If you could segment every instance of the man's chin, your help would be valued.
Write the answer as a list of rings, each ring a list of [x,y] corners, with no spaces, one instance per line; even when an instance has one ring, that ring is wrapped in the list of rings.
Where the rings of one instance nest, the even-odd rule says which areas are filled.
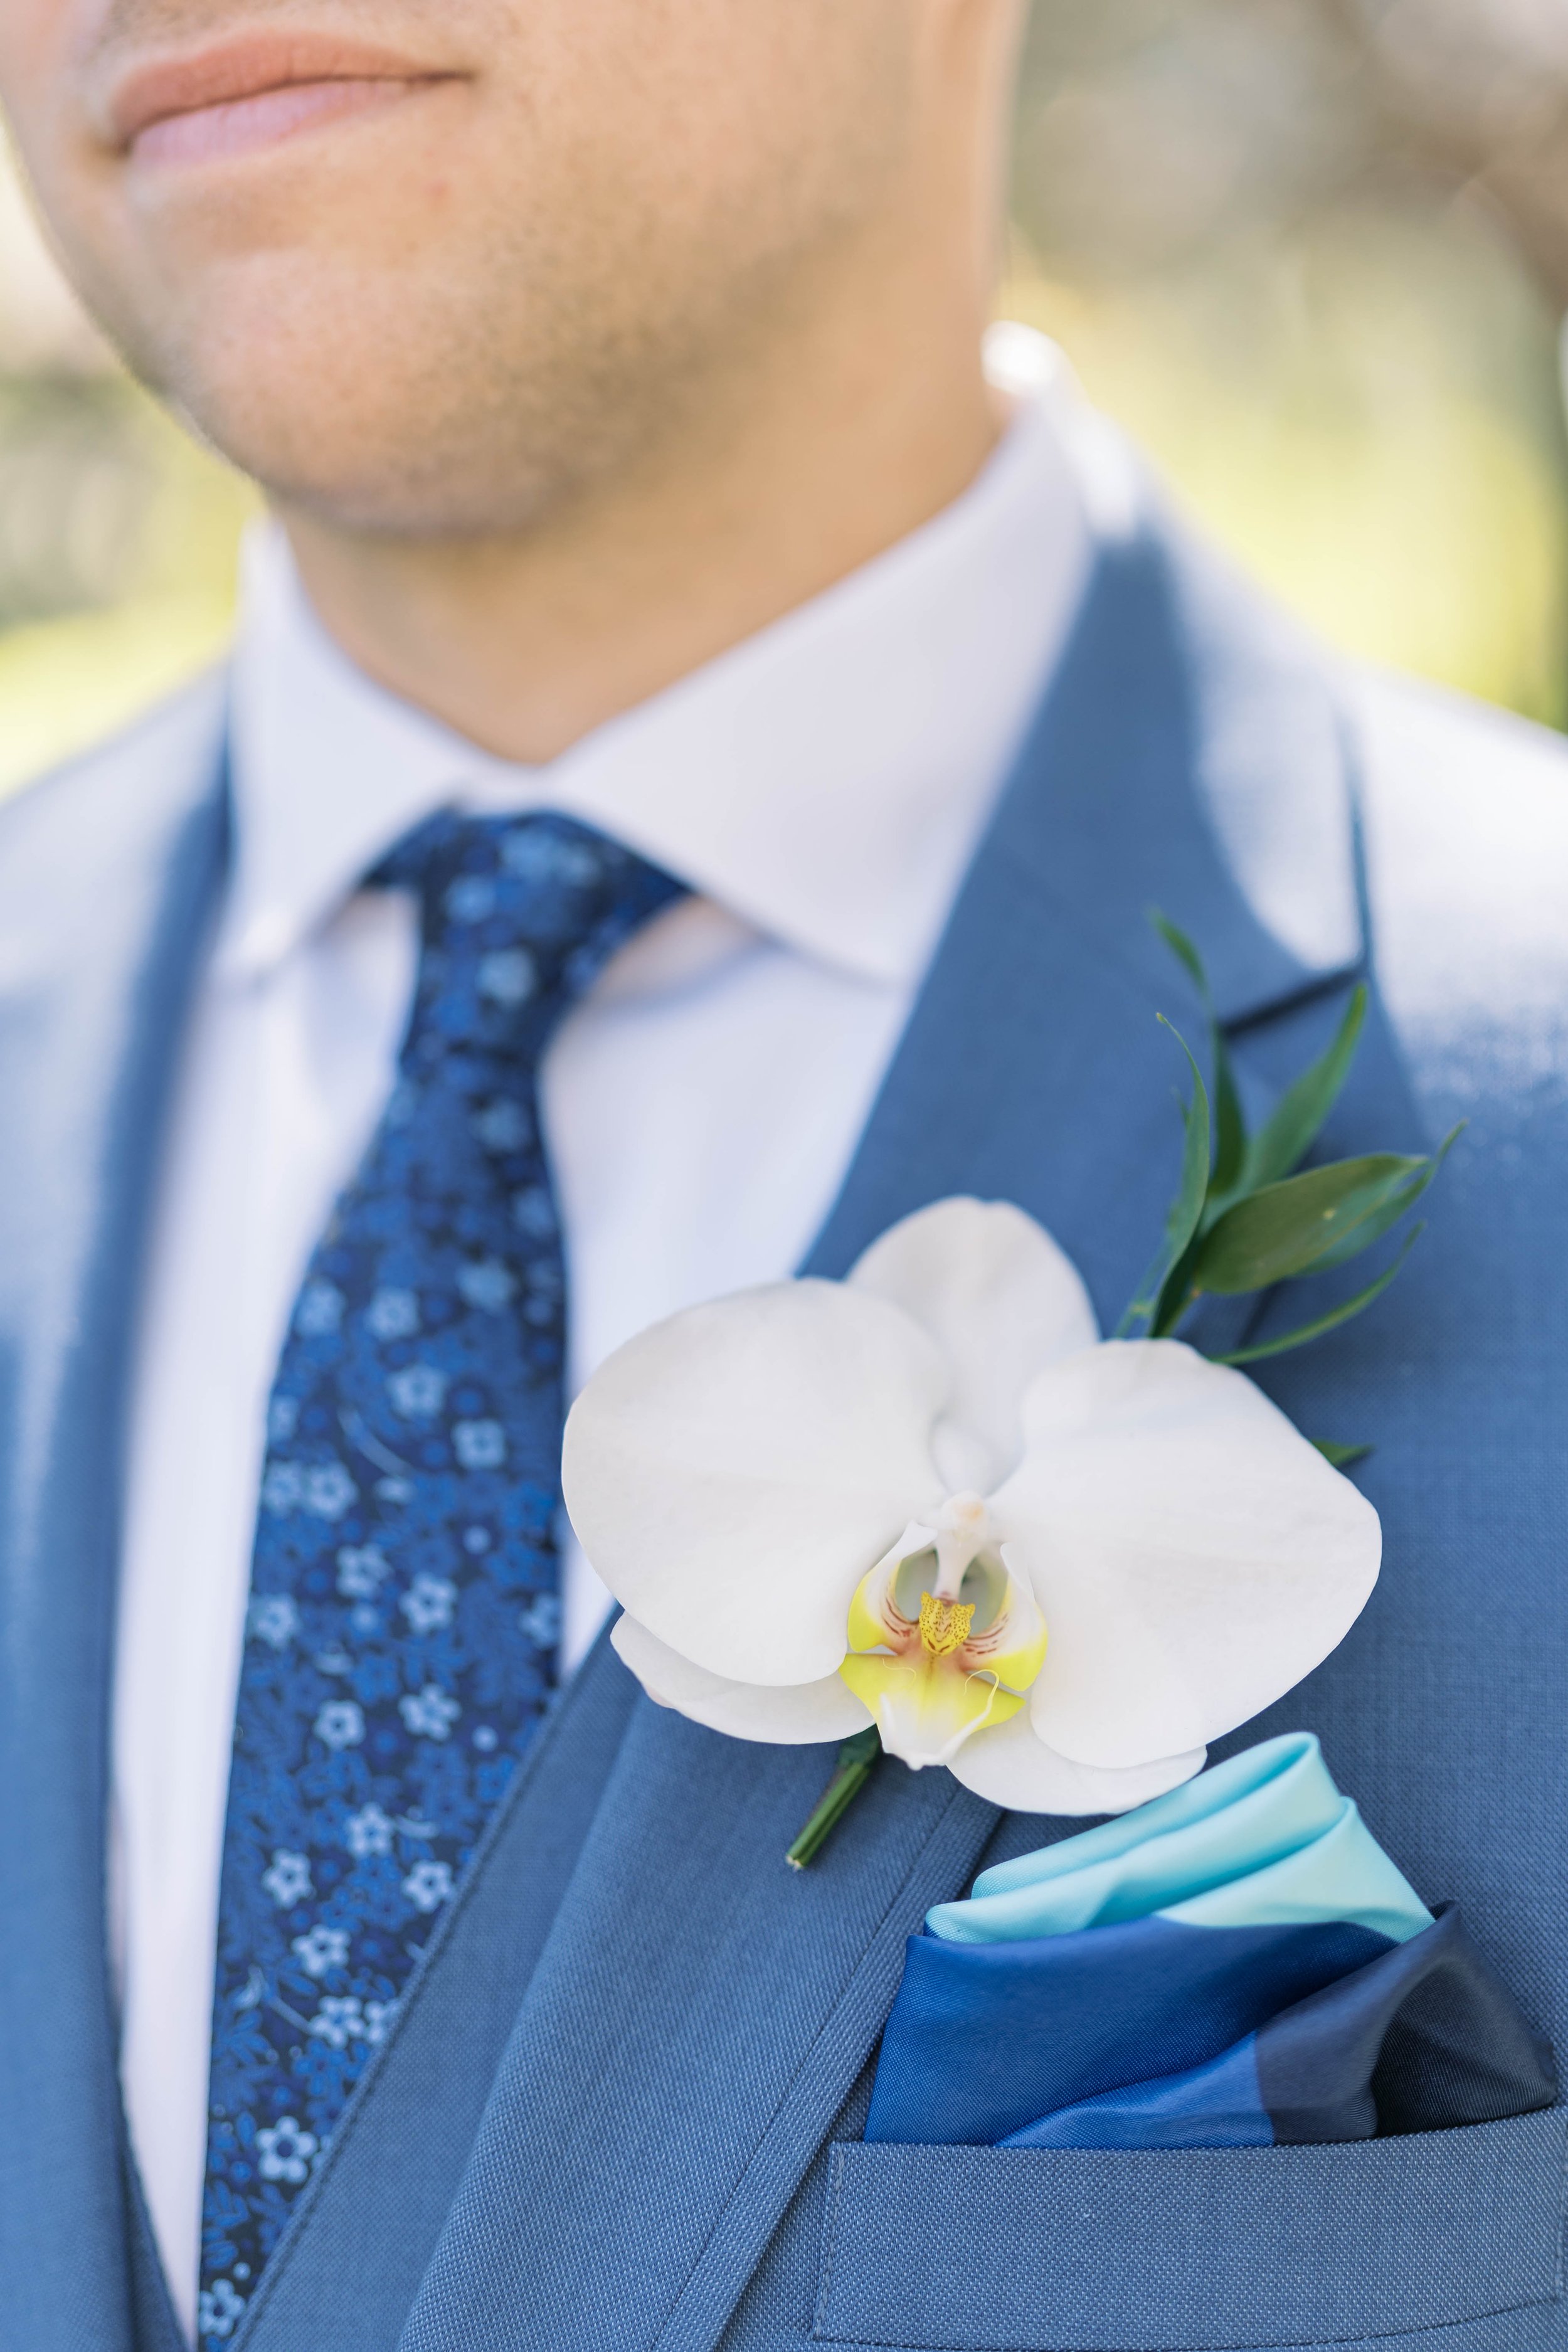
[[[420,468],[444,430],[442,384],[428,352],[447,342],[438,319],[425,318],[418,273],[397,278],[374,257],[368,263],[342,246],[325,255],[304,244],[189,258],[158,273],[181,289],[178,309],[131,294],[109,322],[132,369],[226,459],[281,499],[323,512],[372,513],[395,480]]]
[[[406,368],[407,352],[371,328],[358,335],[341,315],[337,329],[268,335],[243,319],[226,320],[193,352],[156,354],[137,371],[226,460],[262,487],[275,506],[331,530],[354,535],[432,541],[524,530],[555,501],[549,452],[532,452],[516,431],[500,440],[481,415],[468,417],[418,371]]]
[[[308,244],[217,259],[183,272],[177,312],[131,289],[130,331],[118,338],[135,373],[178,410],[201,436],[283,507],[346,531],[411,539],[494,538],[524,532],[622,471],[662,435],[679,398],[667,357],[642,337],[618,348],[613,332],[584,335],[578,317],[563,313],[548,277],[531,284],[516,266],[504,301],[478,301],[474,276],[440,250],[397,269],[342,241],[325,252]]]

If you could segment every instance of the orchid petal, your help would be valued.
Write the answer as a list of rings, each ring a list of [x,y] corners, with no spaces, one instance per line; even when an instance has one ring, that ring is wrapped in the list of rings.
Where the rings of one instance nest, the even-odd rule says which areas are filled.
[[[1078,1763],[1051,1750],[1040,1738],[1026,1710],[1001,1727],[977,1735],[957,1752],[948,1765],[955,1779],[981,1798],[1012,1811],[1063,1816],[1103,1815],[1125,1812],[1193,1778],[1206,1761],[1205,1749],[1147,1762],[1125,1770],[1111,1770]]]
[[[1031,1696],[1031,1721],[1043,1742],[1083,1764],[1120,1770],[1202,1747],[1258,1713],[1313,1669],[1342,1639],[1373,1591],[1381,1558],[1377,1513],[1243,1374],[1205,1360],[1178,1341],[1109,1342],[1042,1373],[1025,1400],[1026,1459],[992,1504],[1009,1568],[1029,1577],[1049,1628],[1050,1648]]]
[[[868,1710],[837,1674],[809,1684],[765,1688],[714,1676],[661,1642],[636,1619],[623,1614],[611,1632],[611,1643],[654,1702],[718,1732],[767,1744],[813,1744],[845,1739],[870,1727]]]
[[[952,1389],[935,1445],[946,1488],[988,1492],[1016,1466],[1024,1447],[1019,1409],[1027,1385],[1047,1365],[1092,1346],[1100,1335],[1094,1313],[1082,1280],[1065,1254],[1041,1227],[1014,1205],[960,1197],[942,1201],[897,1223],[865,1253],[847,1277],[850,1287],[888,1299],[916,1319],[941,1346],[952,1367]]]
[[[847,1611],[857,1583],[911,1517],[940,1501],[928,1441],[947,1393],[947,1370],[936,1343],[898,1307],[837,1284],[807,1279],[756,1290],[687,1311],[637,1336],[609,1359],[581,1394],[566,1423],[563,1455],[564,1494],[574,1526],[593,1567],[615,1596],[662,1642],[721,1678],[772,1686],[809,1684],[835,1672],[845,1652]]]

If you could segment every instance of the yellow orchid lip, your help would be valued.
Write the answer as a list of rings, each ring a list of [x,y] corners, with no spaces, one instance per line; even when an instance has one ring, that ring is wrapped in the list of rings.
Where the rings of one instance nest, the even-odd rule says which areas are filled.
[[[886,1749],[914,1768],[945,1764],[975,1732],[1005,1723],[1022,1707],[1047,1654],[1047,1631],[1031,1593],[1010,1574],[999,1553],[988,1545],[960,1568],[935,1531],[911,1530],[906,1543],[874,1568],[856,1590],[848,1612],[847,1654],[837,1669],[841,1678],[873,1715]]]

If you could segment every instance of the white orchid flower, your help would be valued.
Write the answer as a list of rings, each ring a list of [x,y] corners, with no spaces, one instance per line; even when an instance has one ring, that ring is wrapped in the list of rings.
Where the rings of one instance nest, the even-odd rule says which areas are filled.
[[[563,1481],[571,1518],[591,1562],[625,1610],[612,1638],[653,1698],[726,1734],[782,1744],[842,1739],[875,1722],[885,1748],[911,1766],[943,1765],[980,1796],[1016,1810],[1071,1814],[1123,1811],[1198,1771],[1207,1745],[1284,1694],[1338,1644],[1365,1603],[1379,1570],[1377,1513],[1247,1378],[1173,1340],[1101,1342],[1082,1280],[1051,1236],[1014,1206],[952,1198],[906,1219],[872,1245],[843,1284],[810,1278],[759,1288],[679,1314],[622,1347],[584,1388],[566,1424]]]

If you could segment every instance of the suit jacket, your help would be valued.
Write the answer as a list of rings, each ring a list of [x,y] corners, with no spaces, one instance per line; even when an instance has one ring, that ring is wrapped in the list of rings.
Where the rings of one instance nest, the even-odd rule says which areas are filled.
[[[1309,1434],[1374,1444],[1362,1475],[1386,1528],[1383,1580],[1350,1639],[1242,1739],[1306,1726],[1426,1897],[1456,1897],[1533,2023],[1568,2049],[1568,761],[1525,728],[1381,690],[1354,724],[1322,665],[1155,515],[1106,541],[1075,637],[978,856],[811,1268],[835,1275],[896,1217],[959,1190],[1018,1201],[1075,1256],[1108,1327],[1135,1284],[1175,1182],[1174,1048],[1152,1016],[1196,1017],[1184,982],[1144,919],[1156,901],[1202,942],[1248,1089],[1264,1101],[1326,1036],[1357,973],[1375,984],[1366,1044],[1324,1149],[1415,1147],[1468,1117],[1410,1267],[1373,1315],[1258,1375]],[[866,2084],[910,1932],[979,1866],[1073,1826],[999,1814],[943,1775],[885,1764],[818,1865],[797,1876],[782,1855],[826,1779],[829,1753],[731,1743],[649,1705],[603,1643],[543,1727],[233,2339],[236,2352],[785,2352],[815,2343],[933,2352],[1169,2352],[1396,2342],[1442,2352],[1524,2352],[1563,2343],[1564,2113],[1359,2145],[1182,2152],[1016,2151],[864,2144]],[[124,2140],[104,1938],[106,1724],[131,1334],[173,1064],[226,854],[218,680],[0,812],[0,2342],[25,2352],[172,2352],[178,2341]]]

